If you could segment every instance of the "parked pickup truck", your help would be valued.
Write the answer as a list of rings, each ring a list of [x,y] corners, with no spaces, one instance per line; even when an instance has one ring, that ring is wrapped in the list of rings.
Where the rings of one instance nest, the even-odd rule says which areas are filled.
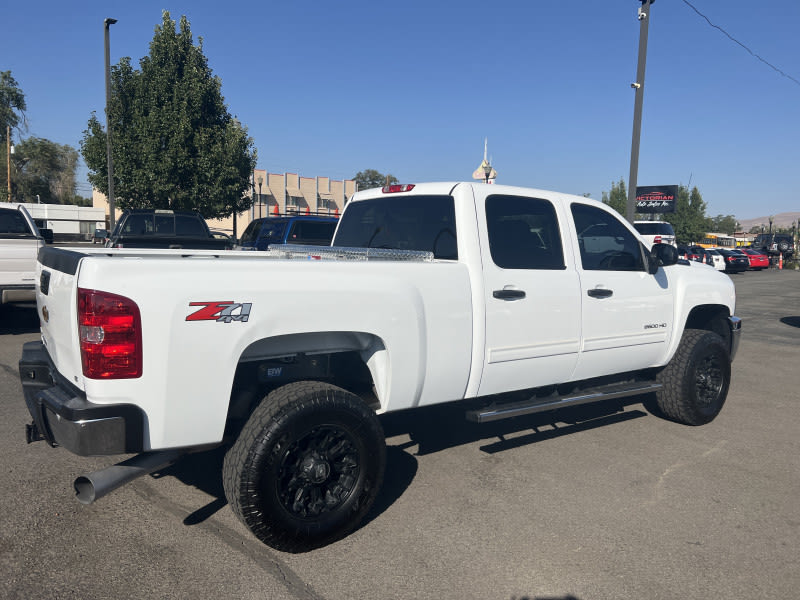
[[[35,274],[39,249],[45,245],[45,241],[24,206],[5,203],[0,207],[0,304],[19,301],[33,301],[35,297]]]
[[[179,211],[151,209],[125,210],[105,243],[106,247],[115,248],[157,248],[226,250],[234,247],[230,239],[221,239],[212,235],[205,220],[200,213],[191,211]]]
[[[461,400],[466,418],[480,423],[609,399],[649,400],[658,414],[692,426],[714,420],[726,399],[742,322],[734,316],[735,290],[728,275],[681,265],[674,246],[659,244],[648,250],[634,228],[607,206],[586,198],[526,188],[467,183],[392,185],[356,193],[343,212],[331,247],[282,245],[263,252],[224,253],[43,248],[39,255],[37,304],[41,319],[41,341],[25,344],[19,368],[25,399],[34,422],[26,427],[28,441],[44,439],[80,455],[143,453],[118,465],[77,478],[75,486],[79,501],[90,502],[139,474],[162,468],[185,453],[229,443],[221,477],[233,513],[264,543],[286,551],[304,551],[336,540],[354,529],[370,509],[385,475],[385,442],[379,414]]]

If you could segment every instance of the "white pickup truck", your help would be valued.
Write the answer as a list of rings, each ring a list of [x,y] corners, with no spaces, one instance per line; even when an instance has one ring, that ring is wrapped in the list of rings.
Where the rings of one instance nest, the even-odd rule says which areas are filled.
[[[303,551],[337,540],[356,527],[371,507],[384,477],[385,442],[378,414],[461,400],[466,418],[480,423],[613,398],[655,399],[656,411],[675,421],[698,426],[714,419],[726,399],[741,323],[734,315],[735,291],[728,275],[678,264],[676,248],[666,244],[647,249],[633,227],[606,206],[586,198],[526,188],[468,183],[395,185],[356,193],[345,209],[330,248],[283,246],[247,253],[178,250],[44,249],[39,254],[37,302],[41,323],[41,342],[26,343],[19,367],[26,402],[34,422],[27,426],[28,441],[44,439],[80,455],[142,453],[122,463],[76,479],[77,499],[88,503],[136,476],[166,466],[184,453],[229,443],[222,474],[226,495],[235,514],[266,544],[288,551]]]
[[[46,243],[24,206],[4,203],[0,207],[0,305],[8,302],[31,301],[35,300],[35,275],[38,251]]]

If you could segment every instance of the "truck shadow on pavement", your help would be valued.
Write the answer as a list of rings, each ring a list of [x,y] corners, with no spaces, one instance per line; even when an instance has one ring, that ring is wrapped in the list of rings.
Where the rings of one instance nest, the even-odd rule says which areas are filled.
[[[374,505],[366,517],[361,527],[375,519],[392,506],[412,483],[418,470],[418,457],[462,445],[480,443],[479,450],[492,454],[519,447],[647,416],[641,409],[624,410],[627,405],[617,400],[597,404],[526,416],[488,424],[478,424],[465,421],[463,404],[442,405],[380,416],[381,422],[388,441],[386,459],[386,477]],[[155,478],[171,476],[212,496],[214,500],[190,513],[183,521],[186,526],[202,523],[227,505],[222,480],[222,467],[228,445],[211,450],[188,455],[175,464],[151,475]],[[407,435],[408,440],[395,444],[391,438]]]
[[[411,440],[401,445],[403,449],[417,446],[416,455],[421,456],[457,446],[485,441],[480,447],[482,451],[491,454],[518,447],[584,431],[647,416],[646,412],[636,409],[626,411],[624,407],[642,402],[641,396],[635,402],[630,399],[626,402],[615,400],[589,405],[562,409],[483,424],[472,423],[465,419],[463,405],[441,405],[382,416],[382,422],[387,438],[407,433]]]
[[[793,327],[800,328],[800,316],[788,316],[780,319],[780,322]]]
[[[17,304],[8,304],[0,306],[0,335],[15,335],[35,333],[39,332],[40,326],[39,319],[35,303],[21,303]]]

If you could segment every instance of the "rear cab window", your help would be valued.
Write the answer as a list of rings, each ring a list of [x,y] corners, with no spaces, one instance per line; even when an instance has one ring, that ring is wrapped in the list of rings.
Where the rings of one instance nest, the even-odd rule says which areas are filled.
[[[634,224],[635,229],[642,235],[650,235],[673,236],[675,235],[673,228],[670,223],[660,222],[638,222]]]
[[[424,251],[432,252],[436,259],[454,260],[458,258],[454,200],[450,195],[421,195],[378,198],[353,203],[347,207],[346,217],[341,221],[332,245],[340,247],[379,248]]]

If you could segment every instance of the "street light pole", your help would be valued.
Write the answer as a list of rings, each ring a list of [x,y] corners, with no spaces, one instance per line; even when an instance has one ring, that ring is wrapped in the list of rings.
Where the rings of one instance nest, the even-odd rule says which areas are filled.
[[[107,18],[104,21],[104,44],[105,66],[106,106],[107,167],[108,189],[109,215],[109,228],[113,231],[115,224],[115,204],[113,174],[112,145],[112,140],[110,110],[109,106],[111,94],[110,73],[110,54],[109,31],[110,25],[117,23],[117,19]]]
[[[629,181],[628,198],[626,208],[626,218],[630,223],[634,221],[636,198],[636,189],[638,182],[638,166],[644,87],[648,33],[651,5],[656,0],[641,0],[642,5],[639,9],[638,14],[640,25],[639,49],[636,80],[631,85],[635,92],[635,100]]]
[[[259,218],[263,217],[262,216],[262,189],[263,177],[259,175],[258,180],[258,186],[259,190],[258,192],[259,206]]]

